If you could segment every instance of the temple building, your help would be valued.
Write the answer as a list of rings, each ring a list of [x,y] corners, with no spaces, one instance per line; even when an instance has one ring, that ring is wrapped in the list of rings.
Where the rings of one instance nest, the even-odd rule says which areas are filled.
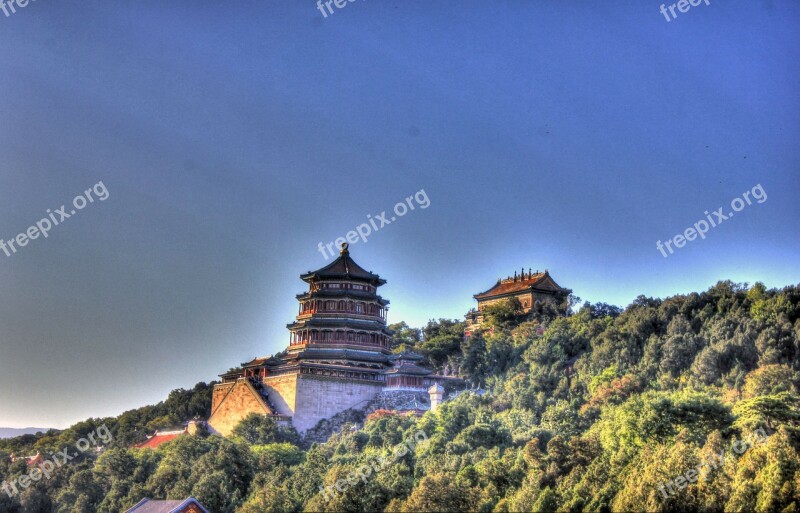
[[[483,312],[486,307],[512,298],[519,300],[524,313],[528,313],[536,301],[546,301],[557,304],[573,291],[560,287],[551,277],[548,270],[533,273],[530,268],[526,274],[523,267],[519,275],[515,271],[513,276],[498,280],[492,287],[473,296],[478,302],[477,309],[472,309],[465,315],[466,321],[466,336],[470,335],[473,327],[482,323],[484,319]]]
[[[308,290],[296,296],[299,306],[295,321],[287,325],[290,335],[289,346],[285,351],[274,356],[253,359],[235,370],[221,375],[222,383],[215,386],[208,425],[213,432],[228,435],[238,422],[252,412],[273,416],[281,422],[289,422],[302,434],[320,421],[347,409],[363,407],[384,390],[407,390],[424,392],[439,380],[448,380],[419,365],[422,356],[411,353],[396,355],[389,350],[392,332],[387,328],[387,313],[389,302],[378,294],[378,288],[387,282],[374,273],[365,270],[353,261],[345,243],[338,258],[327,266],[299,276],[308,286]]]

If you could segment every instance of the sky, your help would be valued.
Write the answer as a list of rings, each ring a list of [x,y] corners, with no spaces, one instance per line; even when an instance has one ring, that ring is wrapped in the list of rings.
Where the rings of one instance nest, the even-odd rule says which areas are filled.
[[[278,352],[289,343],[287,327],[298,311],[295,295],[305,289],[298,275],[330,263],[317,249],[385,212],[386,224],[349,248],[354,261],[388,280],[380,293],[391,302],[389,321],[421,326],[430,318],[460,318],[475,305],[472,296],[519,269],[548,270],[556,281],[586,301],[628,305],[637,295],[660,297],[705,290],[722,279],[780,287],[800,283],[800,144],[799,3],[786,0],[710,0],[673,17],[661,13],[659,0],[592,2],[565,0],[456,2],[357,0],[323,14],[312,0],[123,2],[36,0],[0,19],[0,237],[7,242],[43,223],[0,258],[0,427],[66,427],[84,418],[110,416],[164,399],[174,388],[189,388],[249,359]],[[733,217],[663,254],[657,247],[720,210],[725,217],[746,191]],[[398,217],[393,209],[408,198],[415,208]]]

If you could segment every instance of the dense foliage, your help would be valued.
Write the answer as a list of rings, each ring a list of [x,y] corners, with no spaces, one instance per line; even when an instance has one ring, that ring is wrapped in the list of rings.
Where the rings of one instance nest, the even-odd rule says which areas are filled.
[[[304,448],[294,433],[258,416],[246,419],[231,440],[213,436],[181,437],[153,451],[126,448],[148,430],[208,413],[210,388],[202,383],[190,391],[175,391],[165,403],[105,420],[114,435],[113,447],[98,457],[90,455],[66,465],[48,481],[40,481],[13,500],[0,493],[0,511],[56,512],[119,512],[144,497],[183,498],[192,494],[214,512],[323,511],[763,511],[797,511],[800,501],[800,287],[770,290],[759,284],[749,287],[722,281],[708,291],[663,300],[640,297],[623,310],[607,304],[574,306],[569,316],[546,304],[523,316],[518,303],[510,302],[489,308],[485,328],[464,339],[462,322],[436,320],[421,329],[395,324],[394,348],[418,350],[436,368],[461,375],[478,391],[462,393],[421,418],[384,412],[370,416],[363,428],[343,430],[324,444]],[[102,421],[91,420],[62,432],[0,442],[0,455],[61,449]],[[24,462],[10,463],[0,456],[0,476],[17,476],[25,470]]]

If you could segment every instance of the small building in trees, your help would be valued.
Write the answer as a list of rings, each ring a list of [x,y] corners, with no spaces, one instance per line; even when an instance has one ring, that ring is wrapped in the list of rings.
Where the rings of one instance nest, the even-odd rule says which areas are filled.
[[[152,436],[148,434],[146,440],[133,446],[136,448],[156,449],[161,445],[184,435],[189,435],[193,436],[197,434],[200,429],[205,429],[205,422],[196,417],[185,423],[182,429],[177,428],[162,430],[156,430]]]
[[[520,274],[515,271],[513,276],[502,279],[498,279],[496,283],[486,291],[475,294],[473,298],[478,302],[477,309],[472,309],[465,315],[466,323],[465,335],[469,336],[476,325],[480,325],[484,320],[484,310],[489,306],[511,299],[515,299],[519,301],[523,313],[529,313],[536,302],[549,302],[555,306],[559,306],[572,291],[557,284],[550,275],[548,270],[532,272],[530,268],[527,273],[522,267]]]
[[[156,449],[163,444],[171,441],[187,433],[185,429],[183,430],[164,430],[156,431],[152,436],[148,435],[146,440],[134,446],[136,448]]]

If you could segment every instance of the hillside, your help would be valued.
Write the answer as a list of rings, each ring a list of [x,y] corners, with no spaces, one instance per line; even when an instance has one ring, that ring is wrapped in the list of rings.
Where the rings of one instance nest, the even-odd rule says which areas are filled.
[[[402,323],[394,325],[396,349],[411,348],[423,354],[431,366],[453,370],[487,394],[463,393],[420,418],[381,411],[368,416],[365,423],[305,450],[293,432],[257,416],[244,421],[233,439],[183,436],[155,451],[127,449],[149,432],[209,412],[211,385],[200,383],[191,390],[175,390],[164,403],[127,412],[116,419],[91,419],[62,432],[0,441],[0,477],[14,479],[25,471],[24,462],[10,463],[5,455],[61,450],[105,423],[115,439],[100,457],[86,452],[12,499],[0,492],[0,511],[119,512],[144,497],[179,498],[193,495],[214,512],[315,511],[691,511],[797,511],[800,501],[800,290],[794,285],[780,290],[721,282],[709,290],[660,300],[641,296],[623,310],[606,304],[574,306],[568,317],[546,306],[522,316],[514,302],[495,306],[488,312],[489,324],[464,341],[462,322],[441,319],[416,330]]]

